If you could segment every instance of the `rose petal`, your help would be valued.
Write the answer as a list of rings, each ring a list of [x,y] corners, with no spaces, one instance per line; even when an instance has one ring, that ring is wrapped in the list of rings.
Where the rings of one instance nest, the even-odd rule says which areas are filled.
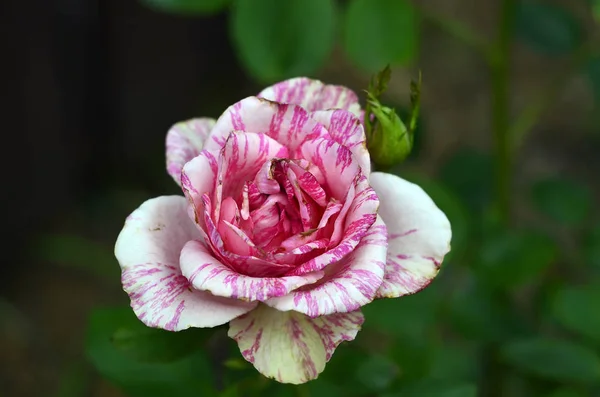
[[[320,171],[324,179],[322,184],[324,188],[330,195],[339,200],[344,201],[349,188],[355,178],[361,170],[359,165],[349,149],[341,145],[330,138],[320,138],[312,141],[305,142],[300,148],[303,158],[315,165]]]
[[[231,196],[236,197],[241,193],[246,182],[253,179],[267,161],[275,157],[284,158],[289,156],[287,148],[267,135],[262,133],[231,132],[221,152],[218,183],[223,185],[223,197]]]
[[[171,127],[167,134],[166,141],[166,157],[167,171],[179,186],[181,184],[181,171],[186,163],[198,155],[203,148],[204,143],[216,121],[209,118],[197,118],[178,123]]]
[[[316,378],[324,369],[336,348],[341,342],[354,340],[364,320],[361,311],[324,316],[313,319],[296,312],[282,312],[260,304],[256,309],[244,316],[231,321],[228,336],[237,341],[241,352],[245,359],[252,363],[259,372],[282,383],[300,384]]]
[[[212,150],[220,150],[224,145],[231,131],[239,131],[263,133],[284,145],[290,150],[291,159],[296,157],[297,148],[304,142],[319,137],[327,137],[328,133],[324,126],[312,119],[307,111],[299,106],[289,104],[282,104],[255,97],[248,97],[228,108],[217,121],[205,145],[205,149]],[[280,155],[281,159],[289,156]]]
[[[359,173],[350,188],[346,201],[335,222],[334,230],[331,236],[332,241],[338,234],[337,230],[340,230],[341,238],[340,242],[324,253],[302,264],[288,273],[288,275],[301,275],[306,273],[320,270],[331,264],[336,262],[352,252],[360,242],[370,228],[375,222],[377,218],[377,210],[379,206],[379,200],[375,192],[369,185],[369,183],[365,176]]]
[[[205,230],[205,225],[203,217],[204,210],[204,206],[202,198],[203,195],[214,190],[216,186],[216,180],[218,173],[218,167],[217,160],[219,153],[207,150],[202,150],[200,154],[184,165],[181,175],[181,183],[184,194],[191,204],[191,212],[195,221],[201,228]]]
[[[327,315],[334,313],[342,313],[354,311],[369,303],[374,299],[383,279],[387,248],[387,228],[379,216],[377,220],[372,226],[356,248],[341,260],[325,268],[327,275],[315,285],[306,287],[282,297],[270,299],[264,303],[281,311],[295,310],[311,317]]]
[[[208,291],[217,296],[229,297],[246,301],[263,301],[270,298],[286,295],[295,289],[315,282],[323,276],[323,272],[316,272],[302,276],[279,277],[269,278],[252,277],[237,273],[218,261],[206,247],[200,241],[190,241],[182,248],[180,260],[182,273],[192,284],[197,290]]]
[[[205,208],[204,217],[204,221],[207,237],[205,241],[212,249],[214,256],[223,263],[227,263],[232,268],[240,273],[255,277],[275,277],[282,276],[291,269],[294,265],[284,265],[276,263],[250,255],[240,255],[226,250],[223,240],[217,228],[209,215],[212,211],[210,199],[206,193],[203,197],[203,201]]]
[[[363,171],[363,175],[369,176],[371,167],[370,160],[370,156],[366,146],[366,137],[362,121],[355,115],[347,111],[339,109],[331,109],[329,110],[315,111],[310,116],[326,127],[329,133],[334,140],[343,146],[347,147],[354,155]]]
[[[325,110],[335,108],[343,109],[359,115],[360,109],[360,105],[357,95],[351,90],[343,86],[333,85],[327,85],[318,80],[314,80],[304,77],[299,77],[280,82],[263,90],[258,96],[277,102],[295,104],[301,106],[309,111]]]
[[[376,172],[371,175],[370,182],[380,198],[380,203],[379,213],[388,228],[389,240],[387,260],[384,280],[378,292],[378,297],[397,297],[417,292],[427,286],[437,274],[444,257],[450,251],[451,231],[450,223],[444,213],[438,208],[427,194],[418,186],[391,174]]]
[[[240,315],[254,308],[254,304],[214,296],[206,292],[192,290],[188,281],[179,271],[179,254],[185,243],[191,239],[199,238],[199,232],[186,213],[186,199],[180,196],[163,196],[145,202],[129,216],[116,242],[115,254],[121,266],[123,287],[131,299],[131,305],[137,317],[147,325],[173,331],[182,330],[191,327],[212,327],[223,324]]]

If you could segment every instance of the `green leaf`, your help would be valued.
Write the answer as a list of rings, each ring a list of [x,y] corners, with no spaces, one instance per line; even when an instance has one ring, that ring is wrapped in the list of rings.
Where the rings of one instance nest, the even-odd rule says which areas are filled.
[[[592,0],[592,11],[595,19],[599,24],[600,22],[600,0]]]
[[[472,381],[477,379],[480,371],[479,352],[477,345],[473,343],[467,344],[459,344],[446,341],[441,341],[432,351],[431,365],[429,377],[436,380],[455,381]]]
[[[556,260],[559,253],[555,242],[547,236],[536,231],[522,230],[518,231],[510,230],[501,230],[484,239],[480,251],[480,259],[476,270],[491,286],[513,289],[534,280]]]
[[[218,394],[218,397],[237,397],[241,395],[238,384],[233,385],[226,388]]]
[[[230,4],[232,0],[141,0],[142,3],[149,7],[158,11],[181,15],[192,15],[196,14],[203,15],[208,15],[216,13],[223,10]]]
[[[591,212],[592,202],[591,193],[587,187],[570,180],[555,178],[551,178],[539,181],[533,185],[532,194],[532,199],[534,204],[538,210],[554,220],[563,224],[571,226],[577,226],[584,222]]]
[[[215,395],[211,384],[213,377],[209,361],[202,351],[196,351],[193,355],[181,360],[165,363],[151,363],[139,362],[115,347],[111,340],[116,330],[123,327],[135,327],[140,323],[130,307],[110,309],[98,309],[91,313],[86,334],[86,355],[90,361],[101,375],[119,387],[131,397],[189,397],[191,392],[198,395]]]
[[[320,397],[346,397],[350,394],[344,391],[341,384],[335,384],[326,380],[320,378],[310,382],[306,385],[308,390],[307,396]]]
[[[590,383],[600,380],[600,359],[594,352],[579,344],[570,341],[540,337],[518,340],[505,344],[501,349],[500,354],[504,361],[527,374],[562,382],[573,382]]]
[[[515,335],[523,335],[528,333],[527,325],[515,310],[513,306],[496,291],[492,290],[476,279],[472,279],[467,283],[457,288],[455,294],[449,297],[448,308],[449,322],[458,333],[465,339],[492,342],[502,341]]]
[[[558,389],[549,394],[548,397],[588,397],[588,395],[581,392],[575,389],[571,388],[564,387],[559,389]]]
[[[312,74],[324,64],[333,47],[335,35],[335,5],[333,0],[237,0],[234,4],[231,17],[231,33],[241,61],[251,75],[261,82],[268,83],[292,77]]]
[[[108,247],[77,235],[61,234],[49,234],[41,236],[32,249],[38,259],[51,262],[60,265],[82,270],[96,276],[110,280],[118,280],[120,271],[119,267],[111,247]]]
[[[194,328],[178,332],[171,332],[160,329],[150,328],[139,322],[136,324],[133,323],[126,326],[119,327],[112,336],[112,342],[116,348],[133,358],[139,361],[148,362],[168,362],[175,361],[190,355],[203,346],[212,332],[206,329],[200,329]]]
[[[600,225],[598,225],[588,231],[584,237],[583,246],[583,252],[586,264],[595,268],[600,269]]]
[[[491,201],[492,193],[492,189],[493,171],[491,157],[486,154],[478,152],[470,148],[463,148],[456,152],[440,169],[440,178],[461,200],[467,207],[470,211],[482,212]]]
[[[397,394],[384,394],[379,397],[477,397],[477,388],[475,384],[469,383],[460,383],[445,381],[438,381],[431,379],[426,379],[402,388],[401,392]]]
[[[586,69],[587,75],[590,81],[592,90],[597,107],[600,107],[600,54],[594,54],[588,60]],[[600,4],[600,0],[598,0],[599,5]]]
[[[519,3],[517,11],[515,27],[517,36],[525,43],[538,52],[547,55],[559,55],[571,52],[580,45],[582,38],[582,29],[577,19],[565,8],[545,2],[537,1],[523,1]]]
[[[593,284],[588,286],[578,287],[566,287],[558,291],[554,297],[552,303],[552,312],[555,318],[565,327],[600,344],[600,285]]]
[[[355,345],[342,346],[338,348],[328,364],[326,369],[315,382],[308,382],[309,387],[315,383],[322,387],[309,388],[309,391],[315,391],[309,395],[316,397],[329,397],[328,391],[332,392],[331,397],[339,396],[348,397],[359,397],[369,394],[368,388],[354,376],[350,376],[350,374],[356,374],[359,367],[365,358],[365,352],[361,350],[357,349]],[[364,332],[360,331],[359,337],[364,339]],[[325,380],[325,384],[321,383]]]
[[[401,299],[385,299],[377,300],[368,305],[363,308],[363,312],[367,320],[364,326],[365,330],[373,329],[380,333],[384,333],[393,336],[417,339],[421,338],[428,332],[435,328],[435,314],[437,302],[437,291],[433,288],[428,288],[415,295],[402,297]]]
[[[380,391],[384,390],[390,386],[394,380],[399,374],[399,370],[397,365],[385,356],[379,355],[371,355],[359,365],[355,375],[360,382],[370,391]]]
[[[374,73],[388,64],[406,64],[415,58],[418,47],[418,26],[416,12],[408,0],[352,0],[347,10],[344,23],[344,48],[351,60],[359,67],[370,73]]]

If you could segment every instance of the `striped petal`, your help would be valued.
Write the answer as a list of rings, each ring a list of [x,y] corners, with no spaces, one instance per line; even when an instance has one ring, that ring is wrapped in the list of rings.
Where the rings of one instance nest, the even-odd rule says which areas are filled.
[[[180,259],[182,273],[192,284],[197,290],[208,291],[214,295],[233,298],[251,302],[264,300],[288,294],[295,289],[315,282],[324,276],[322,272],[316,272],[302,276],[276,277],[252,277],[237,273],[215,259],[211,252],[199,241],[189,241],[183,248]]]
[[[324,369],[336,348],[341,342],[354,340],[364,320],[362,313],[358,311],[352,313],[334,314],[313,319],[296,312],[282,312],[260,304],[255,310],[230,322],[228,335],[236,341],[244,358],[253,364],[257,370],[267,377],[272,378],[283,383],[301,384],[316,378]]]
[[[296,150],[303,142],[320,137],[329,136],[324,126],[312,119],[307,111],[300,106],[289,104],[282,104],[255,97],[249,97],[229,107],[217,121],[205,145],[205,149],[212,150],[219,150],[224,146],[227,139],[232,131],[239,131],[259,133],[263,133],[289,148],[291,152],[291,158],[295,158]]]
[[[378,297],[397,297],[417,292],[427,286],[437,274],[444,257],[450,251],[451,231],[450,223],[444,213],[437,207],[429,196],[418,186],[391,174],[376,172],[371,175],[370,182],[380,199],[379,213],[388,228],[388,234],[389,238],[387,259],[384,280],[378,292]]]
[[[371,168],[370,160],[370,156],[366,146],[366,137],[362,121],[355,115],[347,111],[340,109],[331,109],[329,110],[314,111],[311,115],[315,120],[324,125],[333,139],[339,144],[348,148],[356,158],[362,170],[364,175],[369,176]]]
[[[329,265],[337,262],[353,251],[357,246],[377,219],[377,210],[379,206],[379,200],[375,192],[370,186],[368,181],[365,176],[359,173],[349,190],[345,202],[334,224],[334,229],[331,235],[330,240],[332,248],[320,255],[307,261],[288,273],[288,275],[300,275],[315,271],[321,270]]]
[[[205,118],[197,118],[175,124],[167,133],[166,142],[166,159],[167,171],[177,184],[181,186],[181,172],[185,164],[200,153],[209,134],[215,123],[215,119]]]
[[[131,305],[138,318],[147,325],[172,331],[182,330],[191,327],[212,327],[226,323],[232,319],[253,309],[255,304],[214,296],[206,292],[192,290],[189,282],[182,274],[179,267],[179,256],[184,244],[191,239],[199,238],[199,233],[194,224],[189,218],[186,211],[187,202],[183,196],[162,196],[145,202],[129,216],[116,242],[115,254],[122,268],[122,283],[131,300]]]
[[[358,174],[361,170],[359,165],[349,149],[341,145],[329,137],[308,141],[299,148],[303,158],[307,160],[318,168],[323,179],[322,186],[329,189],[329,193],[335,198],[339,200],[344,200],[350,186]]]
[[[282,311],[294,310],[312,317],[327,315],[333,313],[342,313],[354,311],[369,303],[374,299],[379,288],[383,281],[387,247],[387,235],[386,226],[379,217],[355,249],[343,259],[326,268],[327,276],[314,287],[306,287],[300,290],[279,298],[274,298],[264,302],[268,305]]]
[[[351,90],[343,86],[333,85],[327,85],[318,80],[314,80],[304,77],[299,77],[280,82],[263,90],[258,96],[277,102],[295,104],[301,106],[309,111],[323,110],[337,108],[347,110],[359,116],[360,106],[357,95]]]

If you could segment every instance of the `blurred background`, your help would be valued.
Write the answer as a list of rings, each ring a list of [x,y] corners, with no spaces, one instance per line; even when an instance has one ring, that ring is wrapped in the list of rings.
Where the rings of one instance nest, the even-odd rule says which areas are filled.
[[[600,210],[596,207],[600,185],[600,1],[346,0],[56,0],[6,1],[2,8],[6,101],[5,133],[11,144],[5,144],[4,265],[0,267],[0,396],[240,396],[269,394],[279,396],[465,396],[600,396]],[[423,71],[421,118],[413,154],[393,171],[422,185],[449,217],[453,226],[453,250],[431,288],[413,296],[373,303],[364,310],[367,321],[356,341],[339,348],[319,380],[297,389],[246,378],[257,375],[239,363],[234,342],[218,341],[217,346],[228,346],[233,362],[202,348],[196,356],[143,364],[112,347],[109,336],[132,316],[128,309],[99,309],[129,305],[119,281],[119,267],[111,251],[126,216],[149,197],[179,193],[164,167],[164,134],[173,123],[196,116],[218,117],[226,107],[276,81],[302,74],[361,91],[387,62],[393,65],[392,81],[383,101],[403,114],[409,111],[409,82]]]

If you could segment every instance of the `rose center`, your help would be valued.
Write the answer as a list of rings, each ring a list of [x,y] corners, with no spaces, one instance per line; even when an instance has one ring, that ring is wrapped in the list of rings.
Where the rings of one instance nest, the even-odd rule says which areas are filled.
[[[320,176],[318,170],[305,160],[271,159],[264,164],[253,180],[245,181],[237,197],[226,197],[221,204],[218,228],[226,249],[239,255],[252,256],[279,263],[299,264],[309,256],[315,256],[328,248],[335,221],[343,206],[325,190],[319,180]]]

